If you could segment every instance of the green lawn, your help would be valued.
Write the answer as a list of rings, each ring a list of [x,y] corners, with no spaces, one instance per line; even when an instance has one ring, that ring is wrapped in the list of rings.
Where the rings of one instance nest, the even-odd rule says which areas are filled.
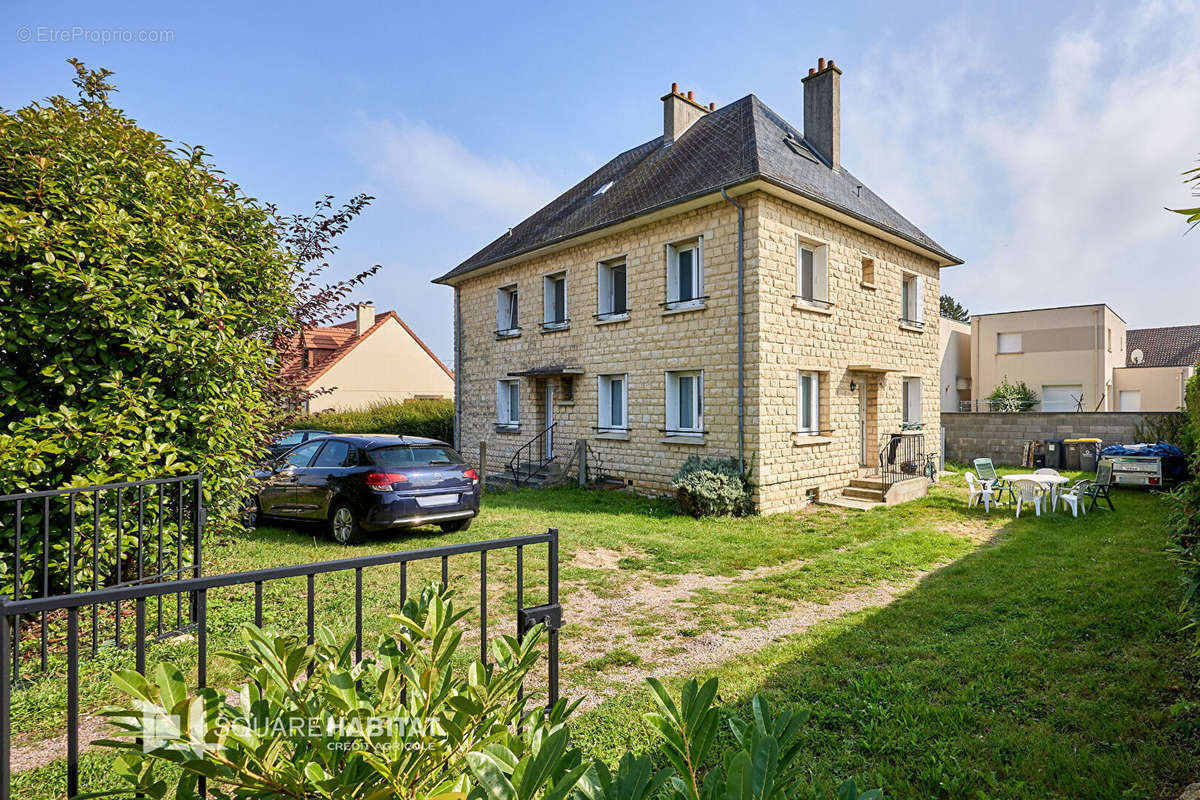
[[[911,505],[862,513],[830,509],[761,518],[694,520],[673,515],[670,504],[617,492],[566,489],[488,494],[482,515],[468,532],[444,535],[431,528],[376,537],[348,552],[313,530],[269,527],[206,547],[206,572],[225,572],[559,529],[566,626],[562,633],[564,694],[588,697],[592,708],[576,721],[579,741],[601,758],[621,747],[647,748],[650,740],[635,711],[649,707],[641,678],[652,673],[675,680],[698,671],[720,676],[724,702],[740,706],[755,690],[814,709],[809,757],[813,773],[826,782],[852,774],[896,797],[1171,797],[1200,758],[1200,721],[1187,701],[1196,681],[1173,610],[1178,579],[1163,553],[1162,510],[1158,497],[1120,492],[1117,513],[1013,519],[1010,513],[966,509],[962,477],[954,477]],[[14,697],[14,732],[27,747],[61,729],[61,660],[52,675],[35,681]],[[210,596],[210,642],[217,649],[232,643],[237,627],[254,614],[249,589]],[[353,575],[317,578],[317,621],[345,632],[352,630]],[[398,566],[364,573],[367,643],[398,605]],[[514,596],[511,553],[489,555],[490,630],[512,631]],[[304,631],[303,579],[267,585],[267,626]],[[132,662],[128,652],[108,650],[81,664],[85,712],[114,698],[104,679],[107,668]],[[15,777],[24,797],[53,796],[61,781],[61,761]],[[452,582],[471,604],[478,599],[478,557],[452,559]],[[527,603],[544,598],[545,547],[526,553]],[[155,646],[148,656],[194,668],[195,644],[187,640]],[[439,573],[433,563],[409,573],[410,591]],[[210,684],[227,683],[232,672],[218,660],[210,666]],[[102,758],[87,755],[93,774],[103,774]],[[746,636],[771,623],[772,636]]]

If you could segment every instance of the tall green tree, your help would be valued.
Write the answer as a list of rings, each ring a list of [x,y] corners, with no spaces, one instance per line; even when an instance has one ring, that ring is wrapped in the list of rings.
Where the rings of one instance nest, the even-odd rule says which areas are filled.
[[[940,316],[962,322],[969,322],[970,316],[969,311],[951,296],[943,293],[940,297]]]
[[[221,175],[201,147],[178,146],[143,128],[111,103],[110,73],[73,61],[78,99],[57,96],[16,110],[0,110],[0,491],[34,490],[203,470],[211,521],[230,515],[274,410],[279,379],[276,341],[296,327],[298,257],[280,243],[279,218]]]

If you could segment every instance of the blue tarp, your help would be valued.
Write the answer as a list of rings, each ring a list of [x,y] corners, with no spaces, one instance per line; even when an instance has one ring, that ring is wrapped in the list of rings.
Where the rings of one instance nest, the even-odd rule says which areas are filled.
[[[1178,448],[1166,442],[1158,442],[1156,443],[1140,443],[1128,445],[1111,445],[1106,447],[1101,451],[1101,455],[1116,456],[1171,457],[1183,457],[1183,452]]]

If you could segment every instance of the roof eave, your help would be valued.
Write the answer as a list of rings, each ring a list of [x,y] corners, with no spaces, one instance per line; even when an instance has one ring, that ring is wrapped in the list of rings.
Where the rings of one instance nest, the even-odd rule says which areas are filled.
[[[760,174],[746,177],[726,186],[711,188],[631,214],[613,221],[551,240],[504,257],[484,262],[462,273],[454,274],[458,267],[433,280],[434,284],[453,286],[470,277],[475,277],[563,247],[577,239],[596,235],[618,226],[626,225],[677,206],[690,203],[704,205],[719,200],[721,187],[734,194],[744,194],[768,186],[783,190],[818,206],[825,213],[834,212],[834,218],[842,217],[841,221],[885,239],[937,262],[939,267],[950,267],[964,264],[963,260],[939,248],[933,248],[901,232],[884,226],[866,217],[792,185]]]

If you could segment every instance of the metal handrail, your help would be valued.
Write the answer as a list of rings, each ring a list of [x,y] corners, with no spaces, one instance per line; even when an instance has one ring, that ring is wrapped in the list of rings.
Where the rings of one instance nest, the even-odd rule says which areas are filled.
[[[889,433],[883,440],[878,452],[881,481],[888,485],[904,479],[921,476],[926,458],[923,433]]]
[[[557,423],[552,423],[518,448],[508,463],[508,469],[518,487],[525,482],[521,470],[522,463],[526,464],[529,470],[527,477],[531,478],[534,473],[556,458],[552,453],[548,458],[543,456],[535,459],[532,454],[542,451],[538,449],[533,449],[535,445],[543,448],[547,436],[555,427]],[[537,461],[536,471],[533,464]]]

